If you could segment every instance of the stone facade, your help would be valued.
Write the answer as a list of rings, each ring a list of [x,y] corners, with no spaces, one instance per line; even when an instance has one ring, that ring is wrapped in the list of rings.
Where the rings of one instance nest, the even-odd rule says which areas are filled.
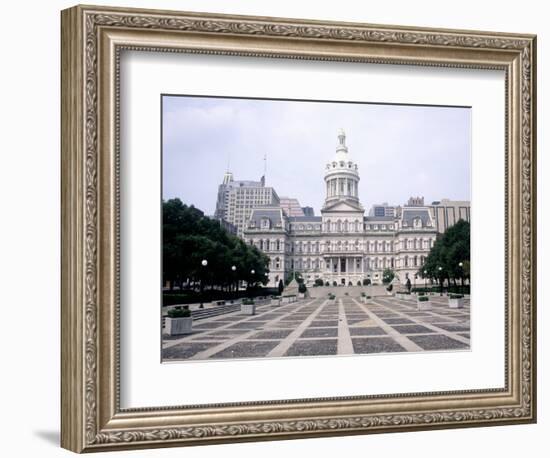
[[[269,284],[274,287],[280,279],[286,279],[295,271],[301,273],[307,284],[312,285],[317,278],[332,284],[356,284],[368,278],[374,284],[381,284],[384,268],[393,269],[401,282],[405,283],[408,277],[414,284],[416,273],[421,267],[435,241],[437,230],[430,206],[405,206],[393,216],[366,216],[358,196],[359,170],[357,164],[351,159],[346,144],[344,131],[339,131],[335,157],[326,165],[324,179],[326,187],[325,201],[320,216],[287,216],[279,205],[263,206],[252,209],[249,220],[242,237],[268,255],[270,259],[270,271]]]

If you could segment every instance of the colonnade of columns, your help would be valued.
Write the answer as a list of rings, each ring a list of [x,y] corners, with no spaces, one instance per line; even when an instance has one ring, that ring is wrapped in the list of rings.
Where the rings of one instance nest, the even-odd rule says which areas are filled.
[[[327,197],[344,196],[349,196],[358,197],[358,185],[357,180],[350,178],[334,178],[326,180],[327,190],[326,188]]]

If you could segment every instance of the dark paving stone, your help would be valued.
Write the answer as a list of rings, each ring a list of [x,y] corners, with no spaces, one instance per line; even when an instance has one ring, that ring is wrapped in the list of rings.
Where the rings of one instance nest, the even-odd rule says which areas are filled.
[[[406,351],[405,349],[390,337],[372,337],[370,338],[353,338],[352,341],[354,353],[359,354],[371,353],[394,352],[401,352]]]
[[[435,316],[433,316],[428,317],[423,317],[422,320],[424,322],[437,325],[437,323],[453,323],[453,320],[447,318]]]
[[[223,329],[219,330],[215,330],[210,332],[205,336],[219,337],[236,336],[245,333],[249,331],[246,329]]]
[[[300,336],[300,338],[321,337],[338,337],[338,330],[337,326],[332,328],[309,328],[304,331]]]
[[[220,338],[220,337],[216,338],[207,336],[198,336],[192,340],[191,343],[196,342],[209,342],[213,343],[217,345],[223,343],[229,339],[230,337],[225,336],[227,337]]]
[[[253,341],[239,342],[209,357],[212,359],[243,358],[250,357],[260,357],[265,356],[274,348],[279,344],[279,341]]]
[[[424,333],[431,333],[436,332],[426,327],[419,325],[393,325],[392,327],[397,331],[402,334]]]
[[[239,321],[246,317],[247,316],[241,315],[236,315],[232,316],[224,317],[224,321],[231,321],[231,322],[235,321]]]
[[[162,350],[162,356],[163,360],[169,360],[186,359],[190,358],[196,354],[218,344],[214,342],[210,343],[202,342],[198,343],[186,342],[181,344]]]
[[[326,340],[298,340],[289,348],[284,356],[310,356],[333,355],[337,354],[337,339],[328,339]]]
[[[465,349],[469,348],[469,345],[458,341],[451,338],[443,335],[435,334],[436,335],[422,336],[409,336],[408,338],[425,350],[440,350],[461,349]]]
[[[280,330],[271,330],[261,331],[247,338],[250,339],[271,339],[269,340],[278,339],[283,339],[287,337],[292,331],[291,329],[286,330],[282,329]]]
[[[368,336],[385,335],[387,334],[383,329],[379,327],[372,326],[370,327],[363,327],[349,328],[350,334],[352,336]]]
[[[251,330],[258,329],[262,328],[264,324],[262,323],[247,322],[243,322],[241,323],[237,323],[229,327],[228,329],[247,329]]]
[[[193,337],[201,334],[206,331],[199,331],[195,330],[190,334],[185,334],[175,335],[171,336],[167,334],[163,334],[162,336],[162,340],[163,342],[167,342],[175,340],[185,339],[189,339]]]
[[[219,323],[217,322],[202,322],[202,324],[199,320],[199,322],[193,323],[193,329],[211,329],[218,328],[231,323],[228,322]]]
[[[389,324],[412,324],[415,322],[414,321],[404,318],[388,318],[384,319],[384,321]]]
[[[315,320],[311,323],[310,327],[329,327],[338,326],[338,320]]]
[[[445,323],[441,323],[439,324],[435,324],[433,325],[441,328],[447,331],[454,332],[468,332],[470,329],[469,325],[451,324]]]

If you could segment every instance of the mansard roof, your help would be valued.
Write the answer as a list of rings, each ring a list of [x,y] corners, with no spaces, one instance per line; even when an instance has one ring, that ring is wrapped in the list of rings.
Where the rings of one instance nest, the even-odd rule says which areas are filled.
[[[251,215],[249,221],[253,221],[259,228],[262,218],[268,218],[273,226],[283,223],[283,213],[281,207],[258,207],[253,209],[252,210]]]
[[[418,208],[410,209],[405,207],[403,208],[402,217],[402,223],[412,227],[414,219],[420,218],[424,227],[431,222],[430,213],[428,208]]]

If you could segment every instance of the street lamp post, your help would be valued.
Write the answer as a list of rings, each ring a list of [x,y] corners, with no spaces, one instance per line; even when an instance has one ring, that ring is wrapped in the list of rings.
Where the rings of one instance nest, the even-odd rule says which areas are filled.
[[[231,268],[232,273],[233,285],[235,289],[235,292],[237,292],[237,282],[235,276],[236,269],[237,269],[235,265],[232,265]]]
[[[199,306],[201,309],[204,308],[203,299],[203,293],[204,273],[204,269],[201,269],[200,288],[200,306]],[[204,268],[208,265],[208,261],[205,259],[204,258],[201,262],[202,267]]]
[[[427,272],[425,269],[423,272],[425,283],[425,290],[426,290],[425,292],[427,293],[427,279],[426,274],[427,276]]]
[[[440,288],[440,296],[444,295],[443,294],[443,289],[442,272],[442,266],[438,267],[439,274]]]
[[[248,288],[249,290],[249,297],[252,297],[252,291],[250,287],[250,283]],[[255,275],[255,271],[253,268],[250,272],[250,273],[252,276]]]
[[[462,290],[464,286],[464,276],[463,267],[463,263],[461,260],[458,265],[460,269],[461,280]]]

